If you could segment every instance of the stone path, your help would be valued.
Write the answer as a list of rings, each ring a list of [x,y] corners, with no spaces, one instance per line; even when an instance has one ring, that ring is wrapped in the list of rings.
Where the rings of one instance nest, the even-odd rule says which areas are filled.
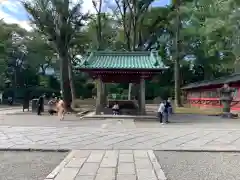
[[[58,118],[48,116],[22,115],[4,115],[7,114],[12,114],[23,111],[19,109],[0,111],[0,141],[0,150],[24,150],[29,149],[52,150],[57,150],[62,149],[72,151],[65,159],[45,180],[161,180],[166,179],[164,174],[152,150],[191,150],[236,151],[240,151],[240,123],[234,121],[230,123],[222,122],[221,124],[213,122],[209,127],[209,122],[194,124],[186,122],[177,124],[173,123],[163,126],[156,122],[152,123],[151,128],[149,128],[150,123],[145,122],[137,123],[133,121],[118,121],[110,119],[102,121],[63,121],[59,122]],[[18,125],[17,121],[22,121]],[[10,123],[7,125],[2,125],[5,123]],[[25,125],[21,125],[24,121]]]
[[[76,149],[101,149],[106,150],[117,149],[115,150],[124,149],[139,149],[162,150],[236,150],[240,150],[240,133],[239,129],[218,129],[184,128],[166,128],[168,127],[145,129],[120,129],[116,128],[106,129],[97,128],[77,127],[22,127],[0,126],[0,148],[5,149],[65,149],[69,150]]]
[[[65,160],[48,175],[45,180],[166,180],[165,175],[152,150],[119,150],[109,150],[105,151],[101,150],[92,150],[94,151],[86,150],[73,150],[65,159]]]
[[[4,108],[0,109],[0,115],[5,115],[10,114],[21,113],[22,112],[22,108],[18,108],[14,107],[15,108]]]

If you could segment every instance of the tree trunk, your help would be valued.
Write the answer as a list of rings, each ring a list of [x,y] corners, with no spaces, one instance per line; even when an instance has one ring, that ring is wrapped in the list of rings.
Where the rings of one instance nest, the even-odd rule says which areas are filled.
[[[176,4],[175,8],[176,7],[177,14],[176,19],[176,28],[175,45],[176,49],[174,69],[175,88],[175,103],[176,107],[180,107],[183,105],[181,105],[180,88],[180,64],[179,60],[180,48],[180,40],[179,42],[180,34],[180,29],[181,25],[180,16],[179,12],[180,0],[177,0]]]
[[[64,50],[59,53],[60,63],[60,84],[62,93],[62,97],[65,103],[67,110],[71,110],[71,92],[69,78],[69,72],[68,67],[69,63],[68,62],[69,58],[68,57],[68,53]]]
[[[71,94],[72,104],[71,102],[73,109],[76,105],[75,102],[76,96],[75,87],[73,79],[73,75],[72,64],[70,60],[69,61],[68,69],[69,73],[68,71],[69,75],[69,81],[71,90]]]

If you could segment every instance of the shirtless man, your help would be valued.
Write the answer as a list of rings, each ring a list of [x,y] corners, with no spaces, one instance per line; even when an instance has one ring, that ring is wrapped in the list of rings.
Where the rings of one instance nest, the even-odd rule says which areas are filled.
[[[60,99],[57,104],[58,118],[59,116],[60,120],[63,120],[64,119],[65,109],[65,105],[64,101],[60,98]]]

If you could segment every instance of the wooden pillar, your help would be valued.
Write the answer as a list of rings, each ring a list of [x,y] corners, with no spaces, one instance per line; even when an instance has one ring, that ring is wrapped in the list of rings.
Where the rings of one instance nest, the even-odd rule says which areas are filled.
[[[145,115],[146,114],[145,105],[145,79],[141,77],[140,82],[140,106],[139,104],[140,109],[140,113],[141,115]]]
[[[138,109],[138,113],[141,114],[141,94],[140,85],[140,81],[137,85],[137,90],[138,88],[137,93],[137,97]]]
[[[106,84],[102,82],[102,97],[103,95],[102,99],[103,98],[102,102],[104,107],[106,107],[107,103],[107,93]]]
[[[103,92],[103,85],[102,80],[100,77],[96,80],[97,88],[97,92],[96,107],[96,113],[97,115],[101,114],[101,112],[103,108],[103,94],[102,96]]]

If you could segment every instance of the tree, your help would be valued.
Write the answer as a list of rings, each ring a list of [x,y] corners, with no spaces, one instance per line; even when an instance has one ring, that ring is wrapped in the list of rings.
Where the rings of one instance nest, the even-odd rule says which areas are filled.
[[[97,50],[100,50],[101,49],[102,37],[102,17],[105,16],[105,13],[102,13],[103,0],[92,0],[92,3],[94,8],[96,12],[95,25],[96,32],[97,42]]]
[[[70,57],[69,52],[71,41],[75,36],[77,31],[83,26],[83,22],[88,18],[87,14],[81,13],[81,3],[74,4],[67,0],[38,0],[31,2],[24,2],[23,4],[28,13],[31,15],[31,19],[41,33],[45,35],[52,44],[54,48],[58,54],[60,59],[60,67],[61,87],[63,98],[68,108],[70,108],[71,103],[71,90],[68,84],[72,85],[72,75],[70,61]],[[70,75],[70,81],[69,79]]]
[[[234,66],[231,67],[235,69],[235,72],[239,72],[240,67],[239,63],[240,59],[240,55],[239,51],[240,43],[239,38],[240,40],[240,33],[239,29],[240,25],[239,19],[239,15],[240,9],[239,11],[240,4],[239,2],[235,0],[231,0],[221,1],[220,0],[214,1],[209,1],[201,0],[200,3],[206,5],[205,9],[208,13],[210,15],[206,17],[202,31],[207,38],[208,42],[213,42],[217,39],[222,39],[215,45],[215,49],[219,49],[223,55],[221,56],[226,57],[230,55],[232,59],[232,54],[234,57],[234,63],[230,63]],[[214,9],[214,11],[211,10]],[[223,34],[223,36],[220,35]]]
[[[191,55],[192,63],[195,67],[203,76],[206,80],[220,75],[219,72],[228,73],[232,72],[233,66],[234,55],[232,49],[233,42],[232,40],[230,30],[232,26],[229,24],[225,24],[229,21],[225,18],[231,14],[231,10],[227,10],[229,6],[227,1],[221,1],[221,3],[214,1],[209,1],[201,0],[197,2],[188,2],[181,5],[180,10],[182,21],[184,22],[181,31],[182,43],[181,43],[184,54]]]
[[[33,69],[38,73],[43,74],[41,75],[46,75],[46,69],[50,67],[54,67],[55,63],[56,63],[55,60],[57,57],[56,57],[54,49],[46,42],[48,42],[47,39],[40,34],[36,32],[33,32],[26,42],[26,44],[28,51],[27,59],[29,66]]]
[[[218,71],[223,71],[227,68],[223,68],[227,64],[229,57],[229,53],[223,50],[227,48],[224,45],[226,41],[224,39],[226,31],[220,29],[216,32],[210,35],[205,33],[208,27],[212,25],[205,26],[206,19],[212,18],[212,9],[216,12],[213,6],[208,6],[211,4],[204,0],[197,1],[185,0],[173,0],[170,8],[172,11],[168,20],[170,22],[170,26],[167,30],[170,36],[170,41],[166,43],[169,45],[170,55],[174,60],[174,70],[175,92],[175,100],[177,106],[181,106],[180,97],[180,85],[187,82],[185,79],[182,79],[187,71],[181,72],[181,69],[187,65],[190,70],[194,73],[198,73],[198,80],[202,80],[200,78],[209,79],[219,75]],[[219,12],[217,16],[222,16]],[[186,64],[186,61],[191,62]],[[220,56],[221,53],[224,56]]]
[[[172,0],[172,5],[174,9],[176,15],[175,18],[176,18],[174,22],[175,24],[175,39],[174,44],[175,50],[174,57],[175,61],[174,66],[174,71],[175,89],[175,105],[178,107],[183,105],[181,105],[180,90],[180,42],[181,44],[180,37],[181,20],[180,17],[180,10],[181,0]]]
[[[0,21],[0,36],[1,46],[0,50],[1,72],[1,78],[2,84],[5,84],[5,81],[9,81],[13,83],[14,87],[21,86],[24,84],[24,71],[26,70],[27,66],[26,60],[27,50],[26,44],[27,36],[29,33],[25,30],[14,24],[6,24],[2,21]]]
[[[119,38],[120,30],[118,24],[118,23],[114,17],[110,14],[103,12],[101,15],[101,24],[102,28],[101,37],[102,35],[100,50],[121,50],[121,45],[122,43]],[[97,15],[93,14],[88,22],[88,23],[84,32],[83,31],[85,38],[84,40],[85,44],[83,43],[86,48],[84,49],[89,50],[97,50],[99,45],[98,40],[97,28],[96,27]]]
[[[146,0],[148,1],[142,0],[115,0],[116,6],[116,12],[114,13],[118,16],[116,16],[119,20],[120,21],[123,33],[124,41],[124,49],[128,51],[136,51],[139,46],[139,44],[143,44],[142,41],[142,37],[141,26],[144,20],[144,16],[146,15],[153,0]],[[129,83],[128,99],[131,100],[132,83]]]

